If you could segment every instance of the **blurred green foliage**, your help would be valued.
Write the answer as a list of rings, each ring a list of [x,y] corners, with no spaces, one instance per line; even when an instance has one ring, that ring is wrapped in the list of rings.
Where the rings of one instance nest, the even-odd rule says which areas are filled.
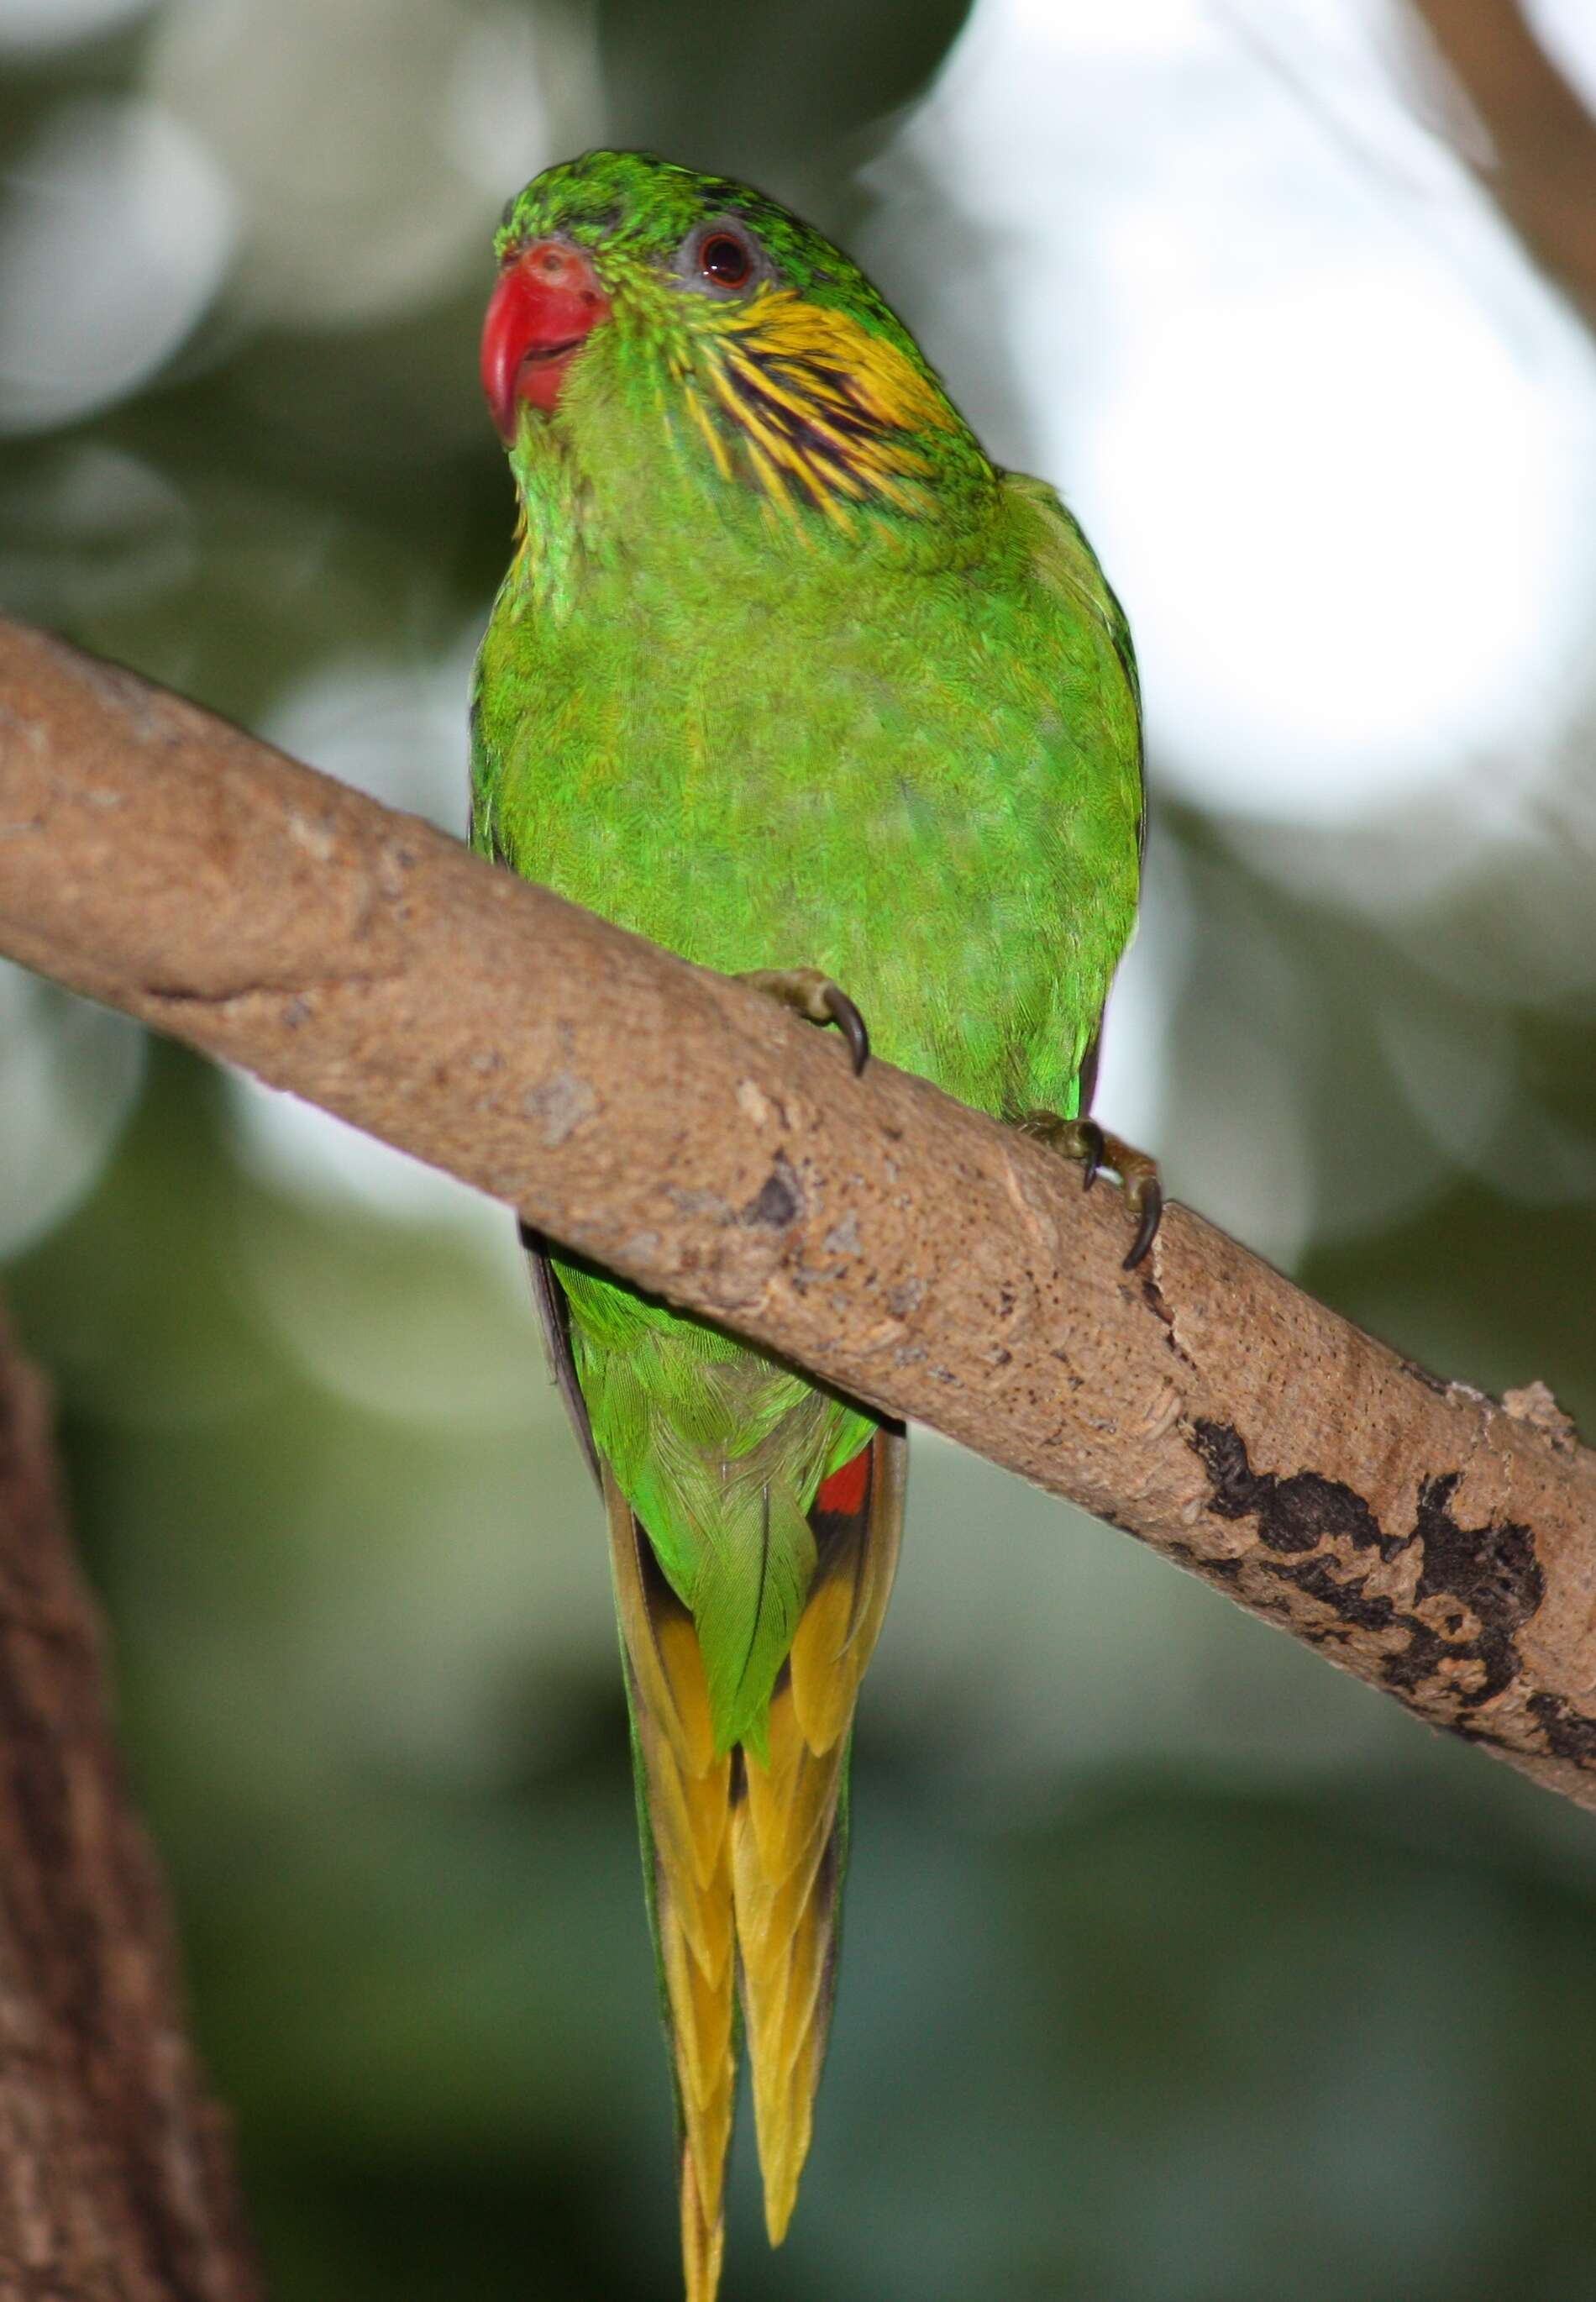
[[[113,1626],[126,1746],[173,1879],[204,2054],[231,2106],[268,2268],[285,2298],[658,2297],[676,2290],[668,2094],[655,2023],[603,1555],[592,1496],[543,1378],[508,1222],[53,996],[9,982],[0,1014],[0,1088],[35,1125],[0,1185],[11,1306],[56,1384],[80,1539]],[[746,2147],[735,2173],[729,2290],[846,2302],[1573,2302],[1596,2289],[1596,1845],[1590,1825],[1476,1754],[1445,1745],[1162,1564],[932,1441],[920,1442],[905,1573],[861,1722],[845,1981],[805,2199],[787,2247],[766,2253]],[[14,427],[0,458],[0,598],[460,828],[466,668],[508,544],[509,491],[473,381],[488,225],[517,172],[601,135],[759,177],[841,232],[866,222],[903,297],[936,266],[858,176],[962,30],[962,4],[480,6],[197,10],[172,1],[12,52],[0,110],[12,193],[71,106],[156,101],[204,124],[325,77],[317,29],[336,18],[367,83],[337,97],[416,202],[392,232],[324,144],[288,153],[275,206],[240,153],[229,278],[151,368],[80,412]],[[1165,805],[1155,854],[1183,936],[1162,1044],[1160,1143],[1172,1180],[1263,1241],[1290,1204],[1303,1282],[1426,1363],[1492,1390],[1539,1375],[1592,1422],[1596,1092],[1588,839],[1572,815],[1371,912],[1360,832],[1264,831]],[[949,185],[925,188],[942,247],[965,263],[983,242]],[[352,309],[291,306],[349,233]],[[543,109],[522,137],[491,106],[523,69]],[[992,407],[1012,391],[996,351],[973,379]],[[980,265],[962,312],[995,308]]]

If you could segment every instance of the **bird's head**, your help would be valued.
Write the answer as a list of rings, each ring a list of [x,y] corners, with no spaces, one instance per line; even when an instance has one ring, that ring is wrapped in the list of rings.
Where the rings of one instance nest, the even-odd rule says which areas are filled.
[[[990,480],[990,468],[911,336],[852,260],[791,213],[747,187],[636,153],[598,151],[545,171],[509,203],[495,244],[500,267],[482,335],[482,378],[494,420],[523,480],[540,462],[626,425],[651,427],[704,483],[742,485],[795,517],[818,512],[846,530],[861,510],[908,518],[925,509],[944,477]]]

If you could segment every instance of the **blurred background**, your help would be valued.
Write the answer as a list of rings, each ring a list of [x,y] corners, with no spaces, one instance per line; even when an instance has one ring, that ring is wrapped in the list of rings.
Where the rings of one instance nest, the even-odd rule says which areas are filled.
[[[491,229],[505,196],[550,159],[619,141],[752,177],[849,242],[909,319],[998,457],[1063,484],[1128,604],[1143,660],[1156,810],[1144,929],[1114,1000],[1100,1106],[1189,1200],[1409,1355],[1491,1391],[1539,1377],[1596,1426],[1596,16],[1586,1],[1404,0],[0,0],[0,603],[186,691],[337,775],[463,829],[467,670],[511,538],[511,491],[475,380]],[[113,1626],[126,1747],[174,1882],[202,2051],[231,2106],[266,2264],[284,2302],[659,2301],[677,2292],[670,2143],[601,1527],[541,1363],[509,1216],[308,1112],[0,968],[0,1287],[57,1388],[80,1539]],[[900,1592],[862,1707],[847,1959],[811,2173],[788,2246],[765,2250],[746,2130],[737,2152],[728,2289],[743,2302],[1584,2302],[1596,2289],[1596,1823],[1453,1744],[1113,1533],[922,1436]]]

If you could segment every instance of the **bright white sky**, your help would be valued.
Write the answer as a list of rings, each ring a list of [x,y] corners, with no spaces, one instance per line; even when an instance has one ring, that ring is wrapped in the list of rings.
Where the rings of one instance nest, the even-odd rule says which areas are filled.
[[[1130,612],[1143,663],[1152,737],[1163,786],[1218,810],[1328,824],[1403,802],[1505,751],[1530,775],[1589,695],[1586,635],[1596,574],[1596,357],[1583,332],[1533,276],[1449,147],[1426,125],[1443,100],[1404,63],[1384,0],[1141,0],[1137,9],[1105,10],[1096,0],[984,0],[903,146],[950,185],[999,264],[1010,366],[1045,468],[1071,496]],[[1545,1],[1546,24],[1596,80],[1596,12],[1586,0]]]

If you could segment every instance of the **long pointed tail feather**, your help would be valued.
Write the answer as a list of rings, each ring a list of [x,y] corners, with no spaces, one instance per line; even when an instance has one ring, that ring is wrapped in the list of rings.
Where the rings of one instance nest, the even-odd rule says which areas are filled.
[[[861,1453],[823,1483],[811,1516],[817,1542],[818,1567],[790,1656],[770,1704],[767,1765],[744,1752],[734,1786],[731,1836],[739,1979],[752,2067],[755,2119],[770,2242],[779,2244],[788,2226],[811,2138],[813,2102],[824,2059],[834,1995],[847,1834],[847,1776],[851,1728],[860,1683],[878,1634],[895,1568],[903,1524],[906,1440],[901,1429],[883,1428]]]
[[[715,2302],[723,2264],[725,2166],[732,2132],[737,2051],[735,2005],[740,1994],[750,2041],[758,2140],[771,2243],[785,2235],[808,2148],[835,1988],[847,1837],[849,1743],[860,1684],[880,1630],[896,1566],[903,1515],[906,1435],[888,1425],[824,1482],[808,1515],[814,1561],[787,1659],[776,1679],[762,1748],[718,1755],[709,1684],[693,1617],[668,1586],[645,1532],[597,1446],[572,1355],[568,1309],[543,1240],[523,1230],[551,1366],[587,1459],[604,1493],[630,1716],[645,1880],[677,2105],[682,2243],[688,2302]]]
[[[664,1583],[642,1528],[605,1465],[602,1475],[632,1722],[647,1883],[676,2085],[681,2152],[681,2220],[688,2302],[715,2302],[723,2251],[724,2172],[732,2129],[736,2066],[730,1812],[733,1760],[715,1754],[707,1684],[691,1617]]]

